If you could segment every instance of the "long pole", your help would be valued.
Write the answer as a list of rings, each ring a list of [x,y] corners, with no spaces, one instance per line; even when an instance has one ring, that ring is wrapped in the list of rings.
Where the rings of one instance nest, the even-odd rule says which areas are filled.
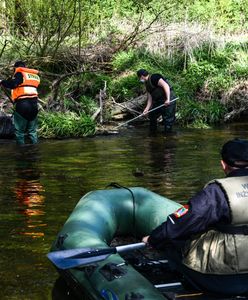
[[[139,115],[132,119],[117,126],[116,129],[117,129],[137,119],[143,116],[145,116],[143,113]],[[164,102],[163,104],[148,111],[147,114],[160,108],[164,106],[165,106]],[[170,102],[169,106],[172,102],[175,102],[178,98],[178,97],[176,98],[171,101]]]

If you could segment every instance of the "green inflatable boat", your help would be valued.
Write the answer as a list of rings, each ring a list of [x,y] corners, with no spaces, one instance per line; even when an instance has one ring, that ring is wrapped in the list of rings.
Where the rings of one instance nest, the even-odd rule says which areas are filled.
[[[79,299],[96,299],[117,300],[150,299],[162,300],[166,299],[160,291],[147,279],[130,264],[127,264],[120,254],[122,247],[113,247],[109,246],[116,236],[134,236],[140,239],[144,236],[148,235],[153,229],[164,221],[168,215],[172,213],[180,207],[180,205],[172,201],[146,189],[137,187],[131,188],[117,188],[105,190],[92,191],[82,197],[59,233],[52,246],[51,251],[48,255],[49,259],[53,262],[62,276],[77,295]],[[136,243],[133,247],[142,248],[143,243]],[[129,250],[133,250],[132,245],[130,249],[123,249],[123,251]]]

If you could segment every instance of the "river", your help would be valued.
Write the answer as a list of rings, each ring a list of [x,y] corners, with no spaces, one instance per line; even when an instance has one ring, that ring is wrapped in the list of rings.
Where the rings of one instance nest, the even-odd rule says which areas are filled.
[[[176,129],[172,135],[166,137],[161,134],[154,136],[149,136],[146,128],[135,128],[123,130],[118,135],[101,136],[79,139],[55,140],[43,140],[37,146],[28,145],[20,148],[11,140],[0,140],[0,164],[1,168],[0,212],[1,216],[0,229],[0,252],[1,256],[0,265],[0,299],[17,300],[33,300],[54,299],[54,285],[58,276],[56,271],[46,257],[52,242],[60,229],[81,197],[90,190],[105,189],[112,181],[127,187],[139,186],[147,188],[157,193],[179,202],[184,203],[207,182],[214,178],[223,176],[219,161],[219,152],[222,144],[226,141],[235,137],[247,138],[248,124],[244,123],[225,125],[217,128],[201,130],[197,129]]]

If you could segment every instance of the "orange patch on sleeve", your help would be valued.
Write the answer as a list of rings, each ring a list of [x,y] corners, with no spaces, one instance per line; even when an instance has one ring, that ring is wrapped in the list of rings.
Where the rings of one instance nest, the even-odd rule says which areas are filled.
[[[174,212],[174,216],[177,218],[179,218],[186,214],[189,210],[189,205],[185,204],[187,205],[185,205],[177,210],[177,211]]]

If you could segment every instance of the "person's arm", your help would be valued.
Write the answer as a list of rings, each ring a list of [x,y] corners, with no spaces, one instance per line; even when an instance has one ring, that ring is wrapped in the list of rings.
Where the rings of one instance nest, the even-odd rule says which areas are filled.
[[[2,86],[9,89],[13,89],[15,88],[23,82],[23,77],[22,73],[19,72],[15,74],[13,78],[5,80],[3,80],[0,82]]]
[[[162,87],[165,93],[166,97],[165,102],[164,102],[167,107],[170,103],[170,87],[168,83],[161,78],[160,78],[158,82],[158,86]]]
[[[184,240],[188,239],[191,235],[207,231],[209,227],[219,222],[229,222],[230,216],[228,205],[222,190],[216,183],[208,186],[191,198],[185,208],[177,210],[176,212],[168,216],[167,220],[152,231],[149,237],[143,237],[146,242],[155,248],[162,244],[166,243],[166,241],[175,240],[179,239]]]
[[[147,93],[147,104],[143,112],[143,114],[147,114],[150,109],[152,105],[152,98],[150,93]]]

